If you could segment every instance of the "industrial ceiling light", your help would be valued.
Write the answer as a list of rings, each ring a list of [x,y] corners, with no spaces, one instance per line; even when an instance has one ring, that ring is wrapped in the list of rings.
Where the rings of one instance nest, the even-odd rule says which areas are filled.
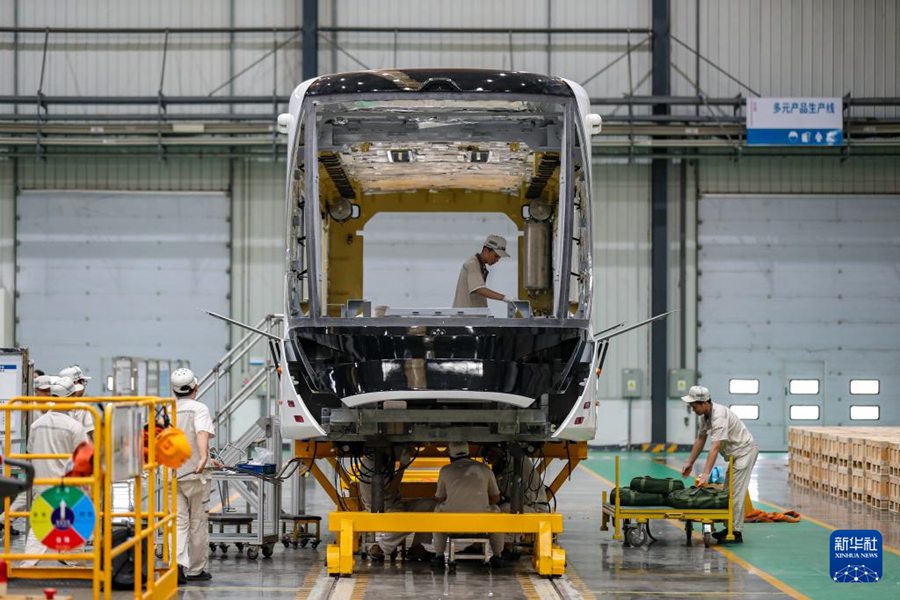
[[[477,150],[473,150],[469,152],[469,161],[473,163],[485,163],[489,162],[490,155],[490,151]]]
[[[408,149],[392,149],[388,151],[388,160],[392,163],[412,163],[415,159],[415,151]]]
[[[358,207],[352,203],[350,199],[341,197],[329,204],[328,208],[328,212],[331,218],[338,222],[343,222],[353,217],[354,218],[359,215]]]
[[[547,221],[552,215],[552,209],[550,205],[543,201],[538,199],[535,199],[530,202],[528,206],[528,210],[530,218],[536,221]]]

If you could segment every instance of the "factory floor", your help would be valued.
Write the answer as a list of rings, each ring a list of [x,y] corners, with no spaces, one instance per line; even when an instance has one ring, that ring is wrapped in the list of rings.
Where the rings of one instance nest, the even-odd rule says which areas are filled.
[[[253,560],[236,556],[233,546],[225,556],[218,551],[209,558],[213,581],[182,586],[178,598],[263,599],[337,598],[358,600],[480,598],[513,599],[551,598],[784,598],[900,598],[900,516],[808,491],[787,482],[787,454],[761,454],[749,488],[755,507],[770,511],[791,509],[803,514],[801,523],[746,524],[743,544],[706,549],[698,539],[692,547],[685,546],[682,524],[654,521],[650,528],[658,541],[646,547],[626,548],[612,537],[612,531],[600,532],[600,492],[611,488],[614,475],[614,453],[592,451],[589,459],[576,469],[560,493],[558,510],[565,516],[565,531],[558,541],[567,550],[567,575],[551,584],[534,576],[526,558],[509,569],[486,572],[479,566],[461,563],[456,574],[434,573],[425,563],[375,565],[358,559],[356,576],[335,581],[324,572],[325,543],[317,549],[276,547],[273,558]],[[884,538],[884,580],[871,584],[838,584],[829,579],[829,536],[833,528],[881,530]],[[674,477],[685,459],[685,454],[622,453],[622,480],[638,475]],[[77,598],[91,598],[90,588],[64,581],[41,583],[11,582],[10,593],[35,593],[49,584]],[[309,512],[326,516],[332,506],[323,492],[310,482],[307,498]],[[134,597],[128,592],[115,592],[114,598]]]

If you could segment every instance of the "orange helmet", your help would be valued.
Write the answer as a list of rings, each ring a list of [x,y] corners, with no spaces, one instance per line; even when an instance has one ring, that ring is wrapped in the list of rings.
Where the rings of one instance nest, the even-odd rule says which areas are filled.
[[[190,458],[192,451],[187,436],[182,430],[175,427],[169,427],[157,433],[155,455],[159,463],[169,468],[176,469],[180,467]]]

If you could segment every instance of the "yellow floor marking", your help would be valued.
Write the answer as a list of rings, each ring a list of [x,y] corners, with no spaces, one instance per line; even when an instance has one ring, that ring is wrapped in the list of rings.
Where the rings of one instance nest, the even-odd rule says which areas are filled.
[[[360,574],[356,576],[356,584],[353,589],[350,600],[363,600],[367,588],[368,582],[368,574]]]
[[[714,544],[710,548],[718,552],[734,563],[739,565],[749,572],[757,575],[769,583],[789,596],[798,600],[805,600],[809,598],[787,584],[773,576],[767,572],[754,566],[723,547]],[[615,484],[602,476],[583,465],[578,466],[583,469],[599,480],[611,487],[615,487]],[[683,532],[680,520],[676,526],[674,522],[668,521],[666,522]]]
[[[833,531],[840,528],[827,523],[812,517],[802,512],[796,511],[801,515],[803,519],[826,529]],[[759,497],[758,501],[769,505],[781,512],[787,512],[791,510]],[[900,550],[884,543],[882,545],[884,549],[896,555],[900,556]],[[680,474],[681,470],[666,463],[660,462],[656,463],[675,471]]]
[[[540,600],[540,597],[529,575],[524,572],[517,573],[517,578],[526,600]]]
[[[213,513],[217,513],[222,511],[223,507],[223,503],[221,501],[210,508],[208,512]],[[229,504],[235,501],[241,497],[239,492],[235,492],[230,495],[228,500]]]
[[[324,565],[312,566],[307,573],[296,594],[295,600],[306,600],[309,596],[321,574],[324,569]]]

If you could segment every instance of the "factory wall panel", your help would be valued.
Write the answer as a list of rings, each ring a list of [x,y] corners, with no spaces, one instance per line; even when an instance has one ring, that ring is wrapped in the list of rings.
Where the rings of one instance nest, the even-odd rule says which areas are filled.
[[[896,32],[900,26],[900,5],[889,0],[803,0],[787,3],[776,0],[694,0],[672,4],[672,31],[677,41],[672,42],[672,62],[684,75],[673,70],[672,82],[674,95],[694,95],[697,78],[697,57],[678,41],[697,50],[715,66],[701,60],[699,67],[699,86],[708,97],[754,95],[717,69],[721,69],[762,96],[843,96],[849,92],[856,96],[898,96],[900,91],[900,72],[896,58],[900,52]],[[898,116],[898,108],[853,108],[854,116],[880,115]],[[697,40],[698,9],[700,34]]]
[[[15,222],[15,162],[8,160],[0,160],[0,344],[4,347],[14,347],[14,313],[13,309],[15,288]]]

